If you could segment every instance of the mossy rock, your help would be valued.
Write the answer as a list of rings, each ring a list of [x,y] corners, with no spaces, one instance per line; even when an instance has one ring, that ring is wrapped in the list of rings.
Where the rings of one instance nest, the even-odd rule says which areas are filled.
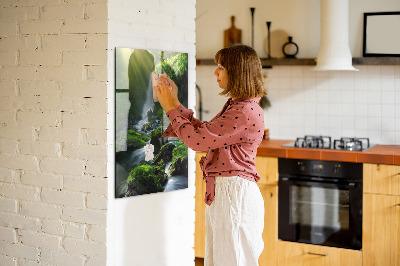
[[[163,133],[163,129],[161,126],[154,130],[151,132],[151,138],[150,142],[153,146],[154,144],[154,152],[155,154],[159,153],[161,146],[161,137]]]
[[[188,172],[188,157],[179,157],[175,160],[174,160],[171,166],[171,174],[172,176],[176,175],[180,175],[187,176]]]
[[[159,183],[160,181],[161,186],[163,186],[167,183],[168,179],[168,175],[165,172],[165,163],[164,165],[163,160],[160,160],[163,162],[157,165],[153,166],[153,170],[154,174],[157,176]]]
[[[127,145],[129,150],[133,150],[141,148],[145,146],[147,141],[151,138],[150,137],[145,135],[143,135],[132,129],[130,129],[129,131],[128,129],[127,140]]]
[[[186,145],[181,141],[179,141],[173,151],[173,161],[178,158],[181,157],[188,157],[188,149]]]
[[[128,194],[132,195],[139,195],[152,193],[159,192],[163,191],[163,186],[160,182],[158,176],[154,172],[153,166],[147,165],[141,165],[134,168],[130,173],[127,180],[128,186]]]
[[[172,159],[172,154],[173,150],[175,147],[175,145],[171,143],[166,143],[166,144],[162,146],[158,154],[154,157],[153,162],[153,164],[158,164],[159,161],[164,160],[165,163],[167,163],[171,161]]]
[[[171,175],[187,175],[188,168],[187,163],[188,165],[188,149],[186,145],[181,141],[179,141],[174,149],[172,153],[173,154],[172,159],[171,171]]]

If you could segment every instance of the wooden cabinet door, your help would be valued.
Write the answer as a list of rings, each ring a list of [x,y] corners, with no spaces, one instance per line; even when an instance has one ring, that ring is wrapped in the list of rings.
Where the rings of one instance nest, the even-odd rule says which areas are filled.
[[[268,157],[258,156],[255,158],[255,162],[257,170],[257,171],[261,177],[259,181],[258,180],[258,184],[265,185],[277,185],[278,183],[278,158]]]
[[[202,156],[206,156],[206,153],[201,153],[197,152],[195,156],[196,166],[196,174],[195,185],[196,189],[195,196],[195,257],[204,258],[205,254],[205,207],[204,198],[206,189],[205,187],[205,183],[203,180],[203,174],[199,166],[199,162]]]
[[[277,215],[278,193],[278,186],[273,186],[259,185],[260,190],[262,194],[264,201],[265,216],[264,217],[264,228],[263,233],[264,249],[259,259],[259,266],[267,266],[276,265],[276,254],[277,232],[277,222],[278,224]]]
[[[362,252],[355,250],[337,248],[314,245],[291,242],[283,241],[278,241],[277,248],[277,266],[362,266]]]
[[[363,189],[364,193],[372,193],[392,195],[400,195],[400,166],[393,165],[373,164],[363,164]]]
[[[400,266],[400,196],[396,196],[372,194],[364,194],[363,199],[363,265],[366,266],[387,266]]]

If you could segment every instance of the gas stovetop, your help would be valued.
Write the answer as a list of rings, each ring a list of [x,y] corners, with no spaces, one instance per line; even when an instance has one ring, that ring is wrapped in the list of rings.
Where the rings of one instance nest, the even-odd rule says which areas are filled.
[[[369,138],[343,137],[332,141],[330,136],[316,136],[306,135],[305,137],[301,137],[297,138],[295,142],[289,143],[282,146],[288,147],[305,148],[330,149],[336,150],[357,151],[363,151],[372,147],[369,142]]]

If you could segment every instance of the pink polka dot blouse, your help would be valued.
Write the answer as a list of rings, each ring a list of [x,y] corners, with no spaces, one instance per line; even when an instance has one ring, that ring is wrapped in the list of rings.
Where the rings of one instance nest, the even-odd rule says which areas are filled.
[[[244,99],[235,99],[229,98],[221,111],[210,121],[203,122],[193,117],[193,111],[180,105],[178,109],[173,109],[167,112],[167,116],[171,123],[165,131],[162,137],[178,137],[190,148],[196,151],[208,151],[206,156],[201,158],[200,165],[206,185],[205,203],[209,205],[213,202],[215,194],[214,187],[215,176],[239,176],[251,181],[256,182],[260,179],[254,160],[256,156],[257,150],[263,138],[264,130],[264,117],[262,108],[258,104],[260,97]]]

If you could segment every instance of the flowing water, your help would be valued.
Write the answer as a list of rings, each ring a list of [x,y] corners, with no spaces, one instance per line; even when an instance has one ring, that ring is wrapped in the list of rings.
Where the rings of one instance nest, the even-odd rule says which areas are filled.
[[[118,163],[116,163],[116,197],[124,197],[125,193],[126,193],[128,188],[127,181],[130,171],[140,164],[140,162],[144,160],[145,156],[144,147],[137,150],[125,152],[124,154],[119,156]]]
[[[136,126],[138,130],[139,133],[147,133],[149,132],[142,131],[142,127],[149,122],[147,113],[148,113],[149,110],[153,110],[154,106],[153,93],[152,82],[151,77],[150,75],[150,80],[146,90],[146,98],[143,106],[142,113],[142,119],[138,122]]]
[[[134,151],[130,151],[122,152],[118,156],[118,160],[116,163],[116,198],[124,197],[128,189],[127,178],[128,180],[129,173],[145,159],[145,151],[144,147]],[[150,135],[150,132],[142,131],[142,127],[149,122],[147,112],[154,108],[153,92],[152,85],[151,76],[150,81],[147,88],[146,100],[143,106],[142,118],[135,126],[138,132],[142,134]],[[188,187],[188,176],[170,176],[170,167],[173,162],[168,162],[165,168],[165,172],[168,176],[168,180],[164,187],[165,191],[169,191],[186,188]],[[150,140],[146,143],[149,144]]]
[[[179,189],[183,189],[188,187],[188,177],[186,176],[170,176],[167,183],[164,187],[164,191],[171,191]]]

